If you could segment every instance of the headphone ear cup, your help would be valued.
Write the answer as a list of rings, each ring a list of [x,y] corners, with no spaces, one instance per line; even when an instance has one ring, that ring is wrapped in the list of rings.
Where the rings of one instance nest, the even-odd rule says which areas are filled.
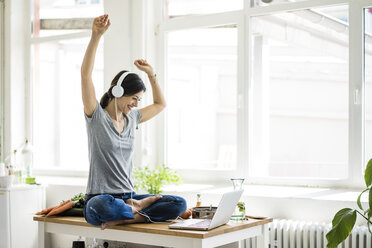
[[[120,86],[117,85],[113,87],[112,90],[112,95],[117,98],[119,98],[123,96],[124,94],[124,88]]]

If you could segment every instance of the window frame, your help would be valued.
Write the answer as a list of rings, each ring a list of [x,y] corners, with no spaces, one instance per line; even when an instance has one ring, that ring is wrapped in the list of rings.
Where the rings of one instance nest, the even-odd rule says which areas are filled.
[[[29,77],[27,81],[29,85],[26,85],[26,97],[27,95],[26,104],[26,119],[27,123],[26,127],[28,135],[32,143],[34,139],[34,132],[33,125],[34,111],[33,101],[34,97],[33,92],[33,76],[31,56],[31,50],[33,45],[51,42],[67,40],[71,40],[85,38],[89,38],[91,35],[91,31],[84,29],[80,29],[80,31],[73,33],[60,34],[41,36],[33,36],[32,32],[29,33],[29,43],[28,45],[30,53],[27,59],[26,75]],[[47,168],[33,168],[33,174],[41,176],[70,176],[87,176],[89,170],[72,170],[61,167],[59,167],[52,165]],[[92,22],[93,18],[86,17],[88,18],[81,18],[80,21]],[[32,17],[30,13],[29,23],[28,27],[32,25]],[[32,10],[32,1],[29,6],[29,10]],[[58,18],[54,20],[65,20],[65,18]]]
[[[243,46],[244,32],[244,28],[238,28],[244,26],[244,17],[243,10],[231,11],[225,13],[211,14],[200,16],[190,16],[179,18],[170,19],[165,25],[160,25],[159,34],[160,44],[164,44],[160,48],[159,59],[164,63],[160,63],[161,69],[160,67],[161,74],[166,76],[166,57],[165,52],[167,49],[167,34],[172,31],[207,27],[233,24],[237,26],[238,41],[237,46],[238,59],[237,64],[237,81],[238,83],[237,92],[247,91],[248,90],[243,83],[244,73],[243,64],[240,60],[244,59],[238,54],[244,51]],[[214,178],[207,181],[213,183],[217,183],[226,178],[233,178],[244,173],[244,165],[243,165],[245,153],[237,152],[237,170],[198,170],[199,173],[196,176],[195,169],[178,169],[182,174],[185,180],[192,182],[201,182],[206,181],[205,178]],[[160,156],[159,160],[164,161],[167,165],[167,131],[167,121],[168,115],[166,109],[163,120],[164,124],[162,129],[161,140],[162,144],[159,146],[164,148],[163,150],[159,149],[158,150]],[[243,99],[243,97],[238,97],[238,111],[243,113],[245,105],[239,99]],[[238,114],[237,117],[237,128],[244,131],[244,127],[240,125],[244,122],[238,119],[245,116]],[[164,91],[165,97],[168,94],[165,76],[160,79],[165,83]],[[243,142],[247,139],[237,139],[238,142]]]
[[[363,188],[363,172],[365,167],[364,156],[364,67],[364,9],[372,3],[367,0],[312,0],[265,6],[253,6],[254,0],[244,0],[244,9],[230,12],[183,17],[168,19],[163,18],[159,21],[158,49],[159,53],[159,67],[162,75],[166,75],[167,70],[166,63],[167,50],[166,38],[167,32],[185,29],[228,24],[228,21],[235,20],[237,25],[238,39],[238,83],[237,136],[237,167],[235,171],[199,170],[196,176],[195,170],[179,169],[186,182],[220,183],[232,177],[243,175],[249,183],[260,184],[285,185],[308,186],[337,187],[354,187]],[[248,63],[252,58],[250,31],[250,18],[270,14],[315,8],[336,6],[339,5],[348,5],[349,9],[349,85],[348,105],[349,107],[348,120],[348,178],[336,179],[285,178],[269,177],[253,177],[249,175],[247,163],[249,156],[248,132],[249,128],[249,103],[250,97],[252,66]],[[167,161],[166,127],[167,123],[165,114],[161,130],[161,141],[158,161]],[[164,80],[166,92],[166,81]]]
[[[42,37],[31,37],[29,47],[30,45],[30,50],[32,45],[46,43],[56,41],[69,40],[85,38],[89,38],[91,35],[91,31],[82,31],[71,34],[54,35]],[[69,176],[86,176],[88,170],[79,170],[75,171],[53,165],[49,169],[41,168],[33,168],[34,174],[39,175],[48,175]],[[29,67],[30,73],[27,74],[30,75],[30,83],[28,93],[29,96],[27,100],[28,104],[26,105],[29,106],[27,111],[28,115],[27,120],[28,118],[28,127],[31,139],[33,141],[33,115],[34,117],[33,110],[33,86],[31,82],[33,83],[32,79],[31,62],[31,55],[29,58],[30,63]]]
[[[4,10],[5,6],[4,1],[0,0],[0,121],[0,161],[4,161],[5,158],[4,151],[5,153],[4,144],[4,102],[5,104],[4,97],[4,71],[5,73],[4,66],[4,22],[5,18],[4,16],[5,12]]]

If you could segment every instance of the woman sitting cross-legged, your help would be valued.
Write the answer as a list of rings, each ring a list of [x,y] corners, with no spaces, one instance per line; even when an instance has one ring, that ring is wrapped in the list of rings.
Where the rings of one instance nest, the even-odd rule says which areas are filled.
[[[85,219],[90,224],[99,226],[103,229],[111,225],[145,222],[160,222],[177,217],[186,211],[186,201],[181,197],[169,195],[158,195],[136,194],[131,180],[135,134],[135,128],[141,123],[147,121],[161,112],[166,104],[155,74],[151,65],[141,59],[133,62],[136,67],[147,74],[151,85],[153,97],[153,104],[140,109],[136,109],[146,89],[144,83],[137,74],[122,70],[115,76],[108,91],[102,97],[100,103],[96,100],[95,90],[92,80],[92,73],[97,48],[101,37],[111,24],[107,14],[94,19],[91,38],[85,54],[81,69],[81,78],[82,94],[88,137],[89,160],[90,165],[84,212]]]

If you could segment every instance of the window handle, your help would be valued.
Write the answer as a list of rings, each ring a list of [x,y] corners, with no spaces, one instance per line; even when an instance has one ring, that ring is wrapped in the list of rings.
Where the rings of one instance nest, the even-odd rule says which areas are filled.
[[[242,94],[238,94],[237,105],[238,109],[241,109],[243,106],[243,95]]]
[[[355,89],[354,92],[354,103],[355,105],[359,105],[360,103],[360,98],[359,89]]]

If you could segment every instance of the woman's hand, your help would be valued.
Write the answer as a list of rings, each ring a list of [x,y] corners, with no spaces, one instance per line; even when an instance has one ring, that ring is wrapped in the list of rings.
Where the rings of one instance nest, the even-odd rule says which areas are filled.
[[[143,108],[141,108],[142,117],[140,123],[142,123],[152,118],[158,114],[165,108],[166,104],[166,102],[161,90],[155,74],[153,69],[151,65],[146,62],[148,61],[141,59],[134,61],[134,65],[140,70],[144,72],[148,75],[150,84],[151,86],[153,98],[153,104],[147,106]]]
[[[139,60],[135,60],[134,65],[140,70],[144,72],[150,77],[154,76],[154,72],[152,66],[149,64],[148,64],[146,60],[140,59]]]
[[[110,19],[109,19],[107,14],[100,16],[94,19],[92,27],[92,34],[95,35],[102,36],[104,33],[109,27],[111,23],[110,24]]]

